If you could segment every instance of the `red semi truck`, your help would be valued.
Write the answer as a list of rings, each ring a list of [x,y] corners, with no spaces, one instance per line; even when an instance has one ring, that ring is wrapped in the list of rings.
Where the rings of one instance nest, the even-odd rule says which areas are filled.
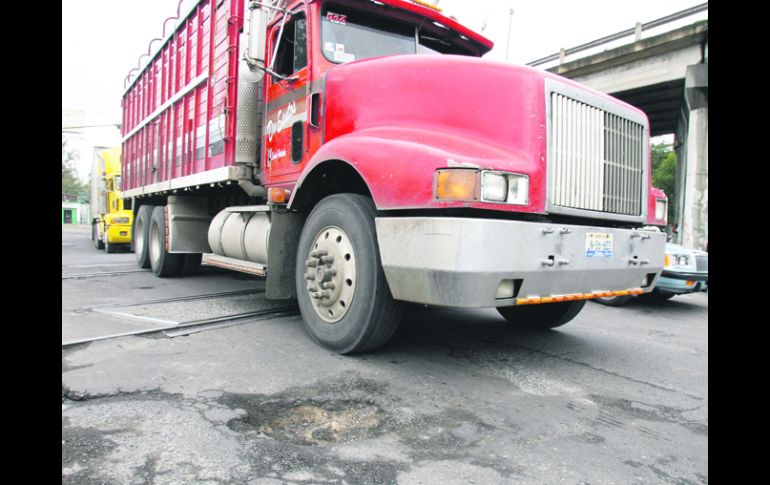
[[[200,0],[178,17],[177,24],[135,77],[128,78],[123,101],[123,195],[134,212],[133,242],[138,264],[163,278],[188,273],[205,264],[266,276],[266,298],[296,299],[310,337],[327,348],[342,354],[372,350],[385,344],[398,326],[402,302],[461,307],[495,307],[510,322],[545,329],[564,324],[576,316],[589,298],[650,292],[662,269],[666,235],[644,223],[654,203],[650,183],[649,122],[640,109],[561,77],[534,69],[480,59],[494,44],[423,2],[399,0],[312,0],[296,1]]]

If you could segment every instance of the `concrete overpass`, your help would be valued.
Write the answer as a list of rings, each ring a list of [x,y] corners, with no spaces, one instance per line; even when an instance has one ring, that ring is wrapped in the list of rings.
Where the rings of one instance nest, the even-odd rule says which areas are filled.
[[[643,31],[660,27],[708,11],[708,3],[675,14],[569,49],[562,49],[559,53],[531,62],[530,66],[541,66],[558,61],[557,65],[549,66],[547,70],[575,80],[625,101],[645,111],[650,121],[651,136],[674,134],[674,145],[678,156],[677,179],[677,198],[668,202],[675,205],[679,226],[673,240],[688,247],[705,248],[708,240],[708,20],[700,20],[642,39]],[[569,61],[569,56],[601,47],[629,36],[634,36],[633,41]]]

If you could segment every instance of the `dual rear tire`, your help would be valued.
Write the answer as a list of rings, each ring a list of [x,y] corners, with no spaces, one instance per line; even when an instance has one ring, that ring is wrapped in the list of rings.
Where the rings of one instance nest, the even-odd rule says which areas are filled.
[[[153,206],[145,205],[140,207],[136,215],[132,232],[132,240],[139,267],[152,270],[153,274],[159,277],[171,277],[181,275],[190,275],[196,273],[200,266],[202,254],[198,253],[185,254],[177,253],[168,253],[167,248],[166,213],[166,206]]]

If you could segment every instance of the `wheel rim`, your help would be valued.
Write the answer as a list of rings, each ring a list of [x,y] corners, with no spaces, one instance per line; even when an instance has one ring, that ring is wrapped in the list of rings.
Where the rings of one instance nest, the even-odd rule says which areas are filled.
[[[136,252],[137,255],[140,259],[144,257],[143,253],[145,250],[144,243],[143,238],[144,240],[144,224],[142,220],[138,219],[135,224],[134,231],[132,235]]]
[[[157,268],[158,266],[161,250],[161,246],[160,233],[159,229],[157,225],[150,225],[149,253],[151,264],[153,268]]]
[[[352,304],[356,285],[356,274],[355,255],[351,241],[345,232],[337,226],[327,226],[319,232],[312,243],[306,264],[305,279],[307,283],[307,291],[314,309],[320,318],[329,323],[339,322],[348,312]]]

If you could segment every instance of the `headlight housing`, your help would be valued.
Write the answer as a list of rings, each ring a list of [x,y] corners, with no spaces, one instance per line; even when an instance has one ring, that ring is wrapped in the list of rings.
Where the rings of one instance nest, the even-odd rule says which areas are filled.
[[[666,253],[664,261],[664,267],[667,268],[679,267],[694,268],[694,258],[691,254],[677,253]]]
[[[127,217],[123,217],[113,216],[111,219],[111,224],[128,224],[129,222],[129,218]]]
[[[506,204],[525,205],[529,204],[529,179],[528,175],[506,172],[469,169],[441,169],[436,172],[435,183],[435,196],[437,200],[454,201],[477,201]]]
[[[655,218],[658,222],[662,220],[667,222],[667,199],[656,199],[655,210]]]

